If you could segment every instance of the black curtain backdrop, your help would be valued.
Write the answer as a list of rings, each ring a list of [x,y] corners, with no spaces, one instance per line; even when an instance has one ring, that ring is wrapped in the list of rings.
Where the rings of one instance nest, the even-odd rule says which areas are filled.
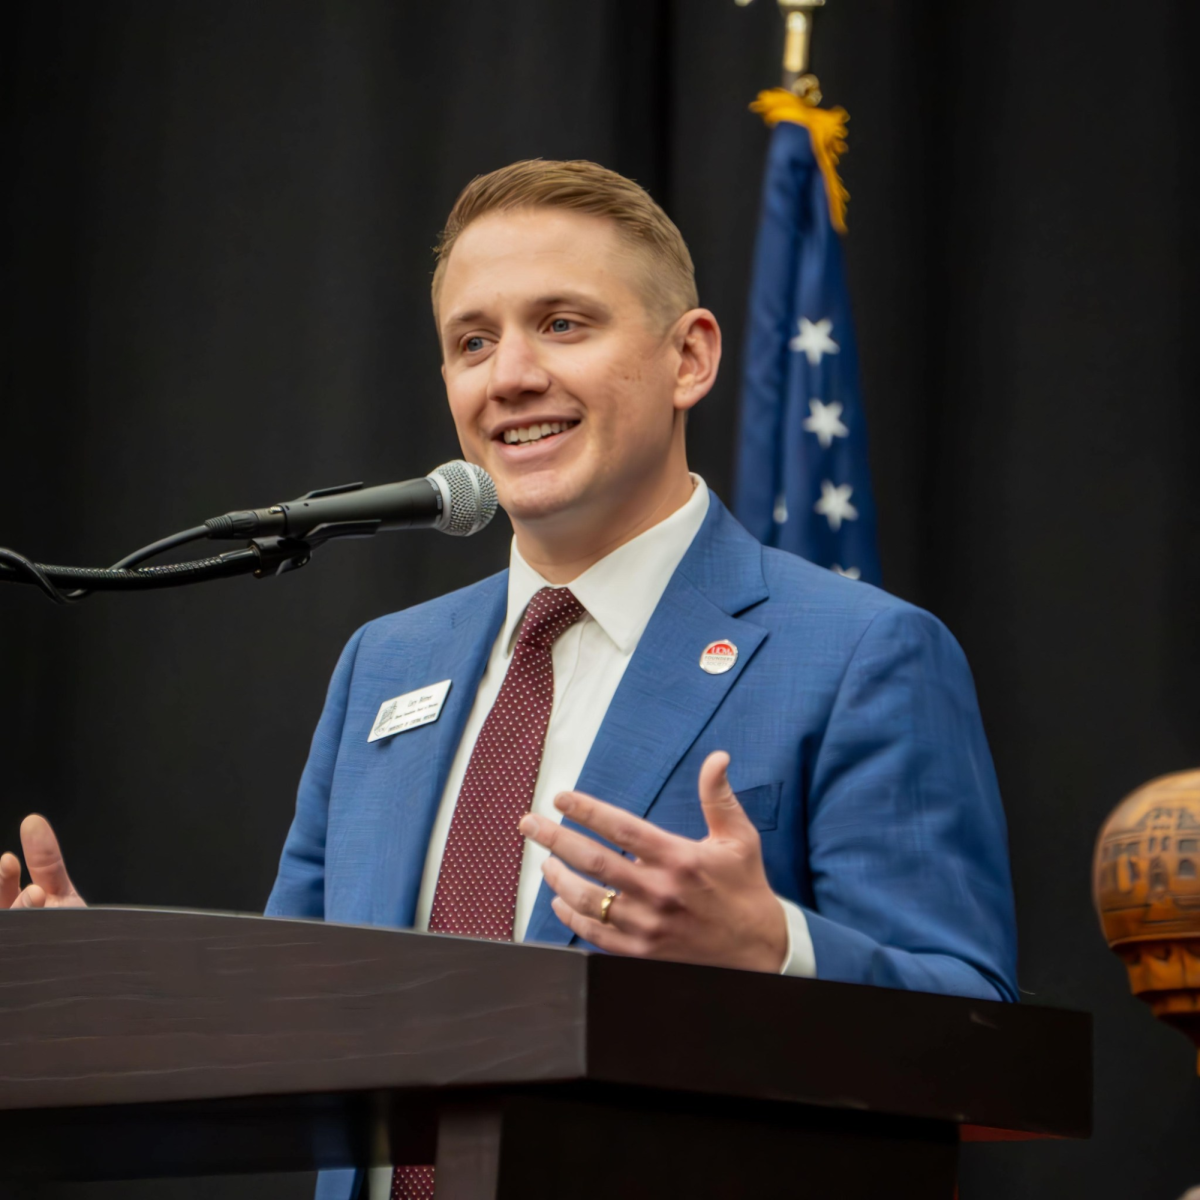
[[[332,0],[12,2],[0,17],[5,183],[0,542],[47,561],[97,565],[206,516],[354,479],[381,482],[419,475],[458,453],[442,394],[428,295],[432,245],[455,194],[471,176],[523,156],[590,157],[641,180],[676,218],[696,257],[702,295],[724,324],[728,355],[720,382],[690,423],[693,466],[729,497],[741,332],[766,133],[745,105],[777,80],[781,27],[771,0],[741,10],[730,0]],[[851,111],[849,260],[858,318],[887,587],[943,617],[971,659],[1009,813],[1027,998],[1096,1012],[1097,1122],[1093,1140],[967,1149],[962,1199],[1172,1200],[1200,1178],[1200,1092],[1190,1048],[1133,1000],[1090,910],[1089,861],[1097,826],[1124,793],[1156,774],[1200,765],[1197,367],[1191,330],[1199,316],[1195,141],[1197,10],[1188,0],[831,1],[819,18],[815,59],[828,98]],[[340,646],[361,622],[474,580],[504,565],[508,531],[504,519],[470,542],[417,533],[327,547],[303,573],[143,596],[101,596],[64,612],[25,588],[0,592],[0,835],[14,846],[20,816],[36,807],[56,822],[77,884],[94,901],[260,910],[271,883],[312,729]],[[32,1189],[40,1197],[307,1197],[308,1176]]]

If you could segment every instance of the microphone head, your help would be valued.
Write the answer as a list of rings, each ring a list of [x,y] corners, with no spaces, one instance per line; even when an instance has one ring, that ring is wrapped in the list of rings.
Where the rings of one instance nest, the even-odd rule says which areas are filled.
[[[480,467],[461,460],[454,460],[439,467],[426,477],[442,495],[442,511],[433,527],[443,532],[457,536],[469,536],[482,530],[494,517],[498,504],[495,486],[489,474]]]

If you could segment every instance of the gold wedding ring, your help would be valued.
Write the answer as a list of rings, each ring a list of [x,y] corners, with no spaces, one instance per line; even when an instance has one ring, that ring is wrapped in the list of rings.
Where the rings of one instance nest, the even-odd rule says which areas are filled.
[[[619,893],[609,888],[606,892],[600,904],[600,918],[601,923],[608,923],[610,910],[613,902]]]

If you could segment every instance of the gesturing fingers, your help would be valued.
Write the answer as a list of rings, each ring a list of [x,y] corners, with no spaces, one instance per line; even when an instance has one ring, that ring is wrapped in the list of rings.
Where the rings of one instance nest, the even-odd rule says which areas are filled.
[[[756,836],[753,825],[742,808],[729,782],[727,772],[731,757],[726,751],[716,751],[706,756],[699,773],[698,790],[701,807],[710,835],[717,838],[729,838],[742,843],[753,842]]]
[[[533,814],[527,814],[522,820],[519,827],[522,834],[549,850],[554,855],[583,874],[617,888],[636,886],[636,869],[633,863],[591,838],[549,819]]]
[[[610,902],[607,918],[605,912],[605,901],[610,892],[609,888],[591,883],[572,871],[556,858],[550,858],[544,864],[543,873],[550,887],[575,911],[605,923],[614,919],[620,910]]]
[[[614,921],[604,922],[577,911],[560,896],[555,896],[552,902],[552,908],[559,920],[581,939],[606,952],[635,956],[645,955],[646,951],[644,940],[626,932]],[[621,897],[613,902],[611,911],[615,916]]]
[[[11,907],[15,909],[28,908],[45,908],[47,898],[45,890],[36,884],[31,884],[20,893]]]
[[[0,910],[7,909],[13,906],[20,892],[20,881],[21,869],[20,862],[14,854],[7,852],[0,856]]]
[[[26,863],[31,879],[49,896],[65,898],[73,894],[74,890],[67,873],[57,838],[48,821],[38,814],[29,814],[22,823],[20,832]]]
[[[678,848],[678,844],[684,840],[659,828],[648,821],[634,816],[627,811],[582,793],[570,791],[559,794],[555,799],[555,807],[578,824],[583,825],[642,861],[652,863],[664,861]]]

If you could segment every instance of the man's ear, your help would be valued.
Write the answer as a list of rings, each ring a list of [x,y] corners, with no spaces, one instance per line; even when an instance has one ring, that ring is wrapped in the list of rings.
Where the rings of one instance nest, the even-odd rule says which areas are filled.
[[[721,331],[715,315],[707,309],[697,308],[688,311],[677,321],[673,336],[678,359],[674,404],[677,411],[686,411],[700,401],[711,389],[716,379],[721,356]]]

